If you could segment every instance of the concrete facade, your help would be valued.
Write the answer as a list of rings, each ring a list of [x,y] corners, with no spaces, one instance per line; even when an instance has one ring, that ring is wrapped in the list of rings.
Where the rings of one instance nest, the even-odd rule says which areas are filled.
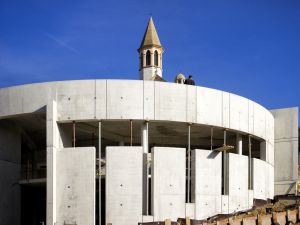
[[[275,157],[274,155],[275,175],[274,177],[275,181],[275,195],[282,195],[286,194],[295,193],[295,183],[298,179],[298,108],[288,108],[284,109],[270,110],[275,119],[274,149]]]
[[[76,141],[76,147],[95,147],[99,150],[99,121],[103,123],[101,159],[105,161],[103,178],[106,183],[106,194],[102,191],[102,197],[107,202],[101,206],[106,209],[105,220],[114,224],[123,224],[127,221],[157,221],[171,218],[175,220],[179,217],[203,218],[212,216],[216,213],[230,213],[252,207],[253,199],[272,199],[274,195],[274,176],[275,178],[275,194],[293,192],[290,188],[296,180],[297,166],[295,151],[297,144],[297,109],[278,110],[270,112],[258,104],[246,98],[222,91],[203,87],[149,81],[107,80],[83,80],[34,84],[0,89],[0,125],[1,159],[11,158],[21,163],[21,155],[25,148],[21,146],[21,130],[30,131],[30,119],[45,117],[43,130],[46,141],[44,146],[47,175],[45,184],[47,216],[47,224],[52,225],[68,219],[68,215],[61,215],[59,208],[59,175],[60,149],[72,147]],[[221,154],[217,154],[215,150],[224,144],[223,130],[227,130],[227,142],[235,146],[235,152],[228,155],[228,170],[226,179],[228,191],[222,194],[222,175],[223,171]],[[4,191],[13,183],[20,181],[20,165],[10,166],[2,160],[0,176],[3,183],[0,187]],[[186,201],[187,188],[186,183],[187,171],[188,125],[191,125],[191,149],[196,149],[192,155],[191,182],[192,202]],[[8,191],[11,195],[1,196],[5,204],[15,204],[18,210],[21,199],[18,193],[20,187]],[[114,183],[124,178],[130,180],[128,196],[126,198],[119,189],[114,189]],[[145,177],[146,163],[151,166],[147,175],[152,185],[146,194]],[[6,220],[19,225],[21,216],[11,217],[12,213],[6,213]],[[120,211],[120,204],[130,204],[130,208],[134,209],[131,215],[124,207]],[[140,128],[147,120],[149,124],[149,133]],[[144,146],[144,154],[152,152],[152,157],[143,160],[143,148],[137,146]],[[249,155],[249,135],[253,141],[252,155]],[[253,190],[247,186],[252,171]],[[294,163],[285,167],[282,160]],[[130,131],[130,120],[135,124]],[[76,129],[73,134],[72,127],[76,122]],[[253,164],[249,165],[249,157],[253,159]],[[7,179],[7,173],[14,175]],[[146,202],[150,202],[148,212]],[[213,159],[208,155],[217,155]],[[0,204],[0,212],[4,210]],[[171,184],[173,189],[166,187]],[[130,143],[135,146],[129,148]],[[116,147],[110,146],[127,145]]]

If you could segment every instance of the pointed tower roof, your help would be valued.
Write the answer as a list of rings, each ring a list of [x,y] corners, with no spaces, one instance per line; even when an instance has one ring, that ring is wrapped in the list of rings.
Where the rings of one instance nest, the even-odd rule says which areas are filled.
[[[160,47],[162,48],[158,35],[156,31],[152,17],[150,17],[144,36],[139,49],[140,50],[145,47],[155,46],[156,47]]]

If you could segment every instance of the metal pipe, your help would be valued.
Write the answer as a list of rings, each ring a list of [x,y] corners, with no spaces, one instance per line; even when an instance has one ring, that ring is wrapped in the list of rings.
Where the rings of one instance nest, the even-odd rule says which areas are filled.
[[[99,177],[98,181],[99,185],[99,200],[98,198],[99,204],[99,225],[101,225],[101,196],[102,192],[101,183],[101,124],[102,126],[101,121],[99,121],[98,128],[98,154],[99,162],[98,169]]]
[[[150,199],[149,196],[149,179],[148,181],[149,177],[148,179],[149,169],[148,159],[149,147],[149,143],[148,128],[148,124],[147,120],[145,124],[146,126],[146,144],[145,142],[146,150],[146,155],[147,153],[146,162],[146,215],[149,215],[149,205],[148,207]]]
[[[213,150],[213,127],[211,127],[211,150]]]
[[[72,134],[73,135],[72,138],[72,147],[76,148],[75,147],[76,143],[76,126],[75,121],[73,121],[72,130],[73,131]]]
[[[227,155],[226,151],[223,151],[223,183],[224,193],[226,196],[227,192]],[[226,145],[227,133],[226,128],[224,131],[224,141],[223,145],[225,146]]]
[[[191,132],[190,134],[191,129],[191,125],[189,123],[188,128],[188,169],[187,171],[188,175],[188,179],[187,183],[188,181],[187,189],[188,193],[187,191],[187,203],[191,202],[190,201],[190,177],[191,167],[190,169],[191,165],[191,156],[190,152],[191,154],[190,143],[190,138]]]
[[[249,189],[252,190],[252,158],[251,160],[252,156],[252,146],[251,139],[251,135],[249,135],[248,137],[248,141],[249,155],[248,153],[249,157],[248,155],[249,161],[248,159],[249,167]]]
[[[130,120],[130,146],[132,146],[133,138],[132,136],[133,132],[133,122],[134,121]]]

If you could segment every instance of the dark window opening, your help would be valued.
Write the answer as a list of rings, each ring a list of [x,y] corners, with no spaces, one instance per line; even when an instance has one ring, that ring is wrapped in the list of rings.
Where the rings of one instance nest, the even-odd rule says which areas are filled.
[[[149,50],[148,50],[146,54],[146,66],[147,66],[151,65],[151,54]]]

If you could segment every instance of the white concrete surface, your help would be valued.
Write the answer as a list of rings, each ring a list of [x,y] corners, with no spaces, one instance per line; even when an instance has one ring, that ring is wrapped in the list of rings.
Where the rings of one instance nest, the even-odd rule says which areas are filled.
[[[295,193],[295,183],[298,178],[298,108],[288,108],[284,109],[279,109],[271,111],[274,116],[275,120],[275,125],[274,140],[275,138],[274,150],[275,154],[274,158],[275,174],[274,176],[275,180],[275,195],[289,194]]]
[[[18,114],[30,113],[38,111],[45,110],[46,105],[53,100],[57,102],[58,108],[58,121],[88,120],[99,119],[149,119],[188,122],[222,127],[242,131],[267,140],[272,144],[273,142],[273,117],[268,110],[248,99],[230,93],[208,88],[194,86],[180,85],[172,83],[146,81],[128,80],[76,80],[74,81],[53,82],[25,85],[0,89],[0,119]]]
[[[222,214],[229,214],[229,196],[227,195],[222,195],[221,198],[221,208]]]
[[[74,224],[91,225],[95,224],[95,180],[95,147],[85,147],[83,148],[65,148],[57,150],[57,174],[58,172],[56,187],[57,190],[56,195],[56,200],[57,202],[56,207],[57,219],[55,224],[59,225],[70,224]]]
[[[192,151],[192,200],[195,204],[195,219],[199,220],[207,218],[217,214],[221,214],[221,207],[222,173],[222,155],[220,152],[216,152],[208,150],[203,150],[197,149]]]
[[[268,163],[269,184],[274,178],[274,172],[273,165],[275,165],[276,193],[288,193],[298,175],[296,169],[297,164],[298,130],[298,112],[296,108],[272,111],[276,119],[275,130],[274,134],[274,117],[269,111],[251,100],[229,93],[214,89],[161,82],[120,80],[82,80],[76,81],[53,82],[25,85],[0,89],[0,119],[4,119],[35,112],[46,112],[47,116],[47,224],[52,225],[56,220],[56,179],[57,175],[56,166],[56,150],[70,145],[70,133],[56,123],[69,122],[76,120],[83,121],[112,119],[117,120],[148,120],[190,123],[227,128],[237,133],[249,134],[265,142],[263,159]],[[236,210],[245,207],[244,195],[246,190],[239,190],[235,185],[236,180],[229,178],[233,190],[226,201],[226,196],[221,196],[222,211]],[[181,214],[185,209],[184,205],[179,204],[177,208],[164,205],[165,210],[155,209],[164,213],[157,218],[171,217],[176,210]],[[175,202],[181,202],[181,189],[162,196],[160,204],[170,203],[174,196],[180,196]],[[245,174],[244,166],[233,162],[231,173],[240,176],[239,172]],[[274,192],[274,185],[266,192],[266,196],[272,197]],[[244,188],[244,175],[241,184]],[[289,162],[283,166],[281,162]],[[236,167],[241,169],[233,172]],[[234,204],[227,204],[233,200]],[[243,158],[237,158],[243,162]],[[274,147],[276,154],[274,158]],[[276,141],[274,146],[274,136]],[[182,176],[181,171],[178,175]]]
[[[267,187],[274,184],[269,184],[268,175],[269,171],[268,170],[267,164],[265,161],[254,158],[252,159],[253,181],[253,195],[255,199],[260,199],[265,200],[269,197],[269,193],[267,193]]]
[[[125,225],[136,224],[143,221],[142,212],[142,183],[143,179],[142,175],[143,167],[143,151],[142,147],[131,147],[121,146],[119,147],[107,147],[106,150],[106,224],[111,223],[115,225]]]
[[[154,221],[163,221],[170,218],[173,222],[178,220],[176,219],[185,217],[185,184],[186,170],[185,172],[186,164],[186,149],[182,148],[154,147],[152,150],[152,212],[154,217]]]
[[[155,120],[159,120],[182,121],[186,121],[186,113],[187,113],[186,109],[187,105],[186,90],[186,85],[182,85],[178,84],[169,85],[169,83],[159,82],[155,82],[155,106],[154,104],[155,112]]]
[[[107,119],[143,119],[143,82],[139,81],[124,81],[120,82],[119,80],[107,80]]]
[[[189,217],[191,219],[195,219],[195,203],[186,203],[186,205],[185,209],[186,209],[185,213],[185,217]]]
[[[57,188],[56,183],[57,183],[56,179],[57,175],[56,170],[56,153],[59,148],[62,147],[62,144],[57,123],[57,105],[56,101],[50,101],[47,106],[46,117],[46,127],[47,131],[46,135],[47,153],[46,159],[47,163],[47,181],[46,185],[47,187],[46,191],[47,195],[46,220],[47,225],[53,225],[56,221],[56,190]]]
[[[228,153],[228,174],[229,180],[228,184],[229,196],[229,213],[232,213],[237,211],[244,210],[248,208],[248,157],[243,155],[239,155],[231,153]]]

